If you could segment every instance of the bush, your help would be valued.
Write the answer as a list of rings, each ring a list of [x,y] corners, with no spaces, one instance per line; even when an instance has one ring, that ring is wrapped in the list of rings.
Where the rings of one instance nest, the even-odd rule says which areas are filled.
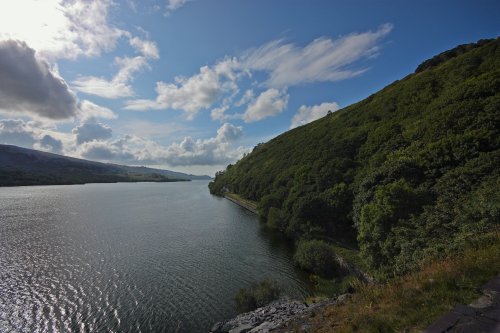
[[[340,267],[338,263],[334,252],[330,245],[323,241],[319,240],[304,240],[299,242],[294,258],[296,264],[303,269],[324,278],[330,278],[340,273]]]
[[[236,303],[237,308],[241,313],[246,312],[252,311],[256,309],[266,305],[278,299],[281,293],[281,290],[278,285],[276,281],[266,280],[257,283],[253,283],[247,288],[242,288],[238,293],[234,299]]]
[[[267,222],[268,214],[271,208],[274,208],[282,206],[281,205],[277,196],[272,194],[269,194],[265,196],[260,200],[258,205],[259,217],[263,222]]]
[[[267,226],[272,229],[277,230],[284,230],[286,226],[286,222],[283,216],[283,212],[279,209],[272,206],[269,210],[267,221]]]

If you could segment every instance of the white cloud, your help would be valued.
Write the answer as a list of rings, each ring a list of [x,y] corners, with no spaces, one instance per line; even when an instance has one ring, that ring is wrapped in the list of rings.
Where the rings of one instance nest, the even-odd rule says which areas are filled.
[[[64,146],[63,142],[66,139],[64,135],[56,132],[51,128],[46,128],[40,123],[33,121],[29,121],[27,122],[20,119],[2,119],[0,122],[0,143],[5,144],[10,144],[27,148],[32,148],[61,154]]]
[[[190,137],[186,137],[179,143],[174,143],[167,148],[165,159],[168,164],[173,166],[198,165],[218,165],[233,162],[241,157],[243,153],[248,152],[248,148],[239,147],[235,149],[231,145],[242,136],[243,130],[241,126],[237,127],[229,123],[225,123],[219,128],[215,137],[203,140],[195,140]]]
[[[112,137],[112,129],[108,126],[104,124],[100,123],[96,121],[91,121],[80,125],[73,129],[72,132],[75,136],[77,145],[80,145],[86,142],[97,140],[104,140],[108,139]]]
[[[7,0],[0,2],[0,40],[16,39],[25,41],[44,57],[50,59],[67,58],[74,59],[80,56],[97,56],[103,51],[109,51],[115,48],[118,39],[128,33],[111,25],[108,21],[108,12],[113,3],[112,0],[89,1],[83,0],[47,0],[43,1],[31,0]]]
[[[250,103],[243,115],[243,119],[247,122],[253,122],[261,120],[268,117],[273,116],[281,112],[286,108],[288,101],[289,95],[274,88],[271,88],[261,93],[252,103]]]
[[[242,136],[243,132],[243,128],[240,126],[235,126],[229,123],[224,123],[217,131],[217,133],[216,140],[220,142],[230,142],[234,141],[238,139]]]
[[[133,96],[134,94],[133,88],[129,85],[127,83],[110,80],[101,77],[87,76],[83,76],[72,82],[72,86],[77,90],[81,92],[102,97],[111,99],[115,99],[125,97]]]
[[[166,9],[166,15],[168,15],[172,12],[178,9],[183,6],[191,0],[167,0]]]
[[[199,73],[190,77],[175,77],[175,83],[156,82],[157,99],[139,99],[126,102],[125,109],[131,110],[166,109],[184,110],[188,119],[193,119],[201,109],[211,109],[211,119],[222,121],[241,118],[248,122],[258,121],[281,112],[286,108],[288,96],[283,93],[288,87],[308,83],[343,80],[362,74],[368,68],[354,66],[357,62],[374,56],[378,53],[380,40],[392,30],[392,24],[384,24],[375,31],[351,34],[334,40],[326,37],[319,38],[302,47],[280,40],[272,41],[260,47],[246,51],[240,58],[227,57],[211,66],[201,67]],[[265,82],[252,81],[253,87],[268,87],[256,99],[254,89],[249,89],[233,104],[236,108],[251,102],[243,116],[237,113],[231,115],[225,114],[233,105],[224,101],[228,99],[232,100],[240,90],[238,85],[243,78],[258,80],[266,74]],[[222,98],[223,103],[213,107]],[[253,75],[257,72],[261,75]]]
[[[182,110],[185,112],[187,119],[192,119],[201,109],[205,109],[211,106],[223,92],[235,88],[230,86],[225,85],[221,80],[222,73],[205,66],[200,68],[200,72],[198,74],[188,78],[180,76],[175,78],[175,83],[168,84],[163,82],[157,82],[156,91],[158,95],[155,100],[134,100],[126,102],[125,109],[132,110],[163,109],[169,109]]]
[[[281,88],[306,83],[342,80],[356,76],[367,70],[366,68],[351,68],[353,63],[362,59],[374,56],[379,50],[378,42],[392,30],[392,24],[383,24],[378,30],[351,34],[336,40],[324,37],[316,39],[306,46],[302,48],[290,43],[286,43],[282,40],[273,41],[258,48],[247,51],[240,61],[243,67],[251,70],[269,72],[269,78],[266,82],[267,86]]]
[[[24,41],[31,47],[36,50],[37,57],[53,62],[58,59],[64,58],[75,59],[81,56],[92,57],[115,49],[120,38],[128,38],[130,45],[142,56],[117,58],[115,62],[119,68],[118,73],[110,80],[102,77],[88,76],[81,76],[73,83],[77,90],[107,98],[131,97],[134,93],[130,83],[135,73],[148,67],[147,59],[159,59],[159,51],[155,42],[134,36],[128,31],[120,29],[112,25],[108,20],[109,11],[114,5],[113,0],[47,0],[43,1],[31,0],[7,0],[0,2],[0,40],[16,39]]]
[[[339,105],[334,102],[330,103],[326,102],[319,105],[309,106],[302,105],[292,119],[290,129],[304,125],[315,120],[320,118],[326,115],[329,111],[334,112],[339,109]]]
[[[133,88],[128,83],[133,80],[133,75],[137,72],[145,68],[149,68],[149,66],[146,58],[142,56],[137,56],[132,58],[126,57],[121,58],[119,57],[115,58],[115,64],[120,68],[116,75],[110,80],[101,77],[85,76],[80,77],[72,82],[72,86],[77,90],[89,94],[96,95],[101,97],[113,99],[133,96],[134,94]]]
[[[157,46],[155,42],[148,40],[144,40],[137,37],[133,37],[129,39],[130,46],[131,45],[132,46],[138,51],[145,57],[152,59],[159,59],[159,51]]]
[[[251,89],[247,89],[241,98],[240,100],[235,103],[235,106],[241,106],[246,104],[252,100],[254,99],[255,95],[254,91]]]
[[[234,90],[236,91],[230,97],[224,98],[222,104],[218,107],[211,110],[211,118],[214,120],[225,121],[233,119],[241,119],[243,115],[239,114],[231,114],[229,115],[225,113],[231,106],[234,95],[237,94],[238,90]]]
[[[128,135],[118,140],[110,141],[91,141],[85,142],[79,146],[77,151],[80,157],[109,162],[122,163],[141,165],[167,165],[171,166],[206,165],[220,165],[235,161],[240,158],[244,153],[249,152],[249,149],[241,147],[234,147],[234,143],[242,136],[242,127],[238,127],[231,124],[225,123],[219,128],[215,137],[196,140],[189,136],[184,138],[181,142],[173,143],[167,147],[162,146],[153,141],[135,136]]]
[[[222,106],[215,108],[211,110],[211,118],[214,120],[218,120],[222,121],[227,119],[227,115],[224,113],[229,109],[229,105],[222,105]]]
[[[120,145],[120,141],[111,142],[97,141],[90,141],[82,144],[78,151],[78,155],[83,158],[105,162],[110,162],[130,164],[134,164],[134,162],[139,162],[137,158],[133,153],[123,149]]]
[[[78,157],[105,162],[109,162],[136,165],[161,165],[169,167],[180,166],[222,166],[228,163],[233,163],[251,150],[236,144],[243,134],[243,127],[225,123],[219,128],[215,136],[205,139],[194,139],[189,136],[185,137],[179,142],[175,142],[167,146],[163,146],[154,141],[134,135],[127,135],[117,139],[111,139],[112,131],[110,127],[95,121],[81,124],[68,134],[55,131],[55,128],[44,128],[43,124],[31,121],[27,122],[22,120],[6,119],[0,121],[0,143],[12,144],[29,148],[33,148]]]
[[[14,114],[27,114],[49,119],[58,120],[67,119],[77,115],[77,100],[75,95],[69,88],[64,80],[50,67],[48,63],[35,57],[35,51],[22,42],[9,40],[0,42],[0,110],[5,113]]]
[[[84,100],[79,103],[79,107],[78,118],[85,122],[89,120],[98,118],[107,119],[115,119],[119,117],[112,111],[108,108],[101,106],[87,100]]]
[[[113,79],[114,81],[121,82],[125,83],[130,81],[135,73],[145,68],[149,68],[148,64],[145,57],[137,56],[132,58],[128,57],[115,57],[115,63],[119,66],[120,70],[117,73]]]

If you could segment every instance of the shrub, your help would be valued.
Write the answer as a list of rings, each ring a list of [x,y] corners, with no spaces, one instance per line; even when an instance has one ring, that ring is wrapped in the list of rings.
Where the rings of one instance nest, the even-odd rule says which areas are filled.
[[[277,196],[272,194],[269,194],[265,196],[260,200],[258,205],[259,217],[261,221],[266,222],[267,220],[268,214],[270,209],[274,207],[280,207],[281,205]]]
[[[235,300],[238,311],[243,312],[247,312],[252,311],[258,308],[266,305],[279,298],[281,291],[276,281],[266,280],[257,283],[253,283],[247,288],[242,288],[238,293],[234,299]]]
[[[267,219],[267,226],[272,229],[277,230],[283,230],[286,225],[286,221],[284,220],[283,213],[280,209],[274,207],[270,207]]]
[[[374,200],[362,207],[358,235],[358,239],[363,257],[372,268],[380,268],[386,266],[394,267],[394,258],[401,253],[405,244],[411,240],[411,238],[403,238],[408,229],[412,230],[413,226],[409,227],[404,222],[414,213],[419,213],[424,202],[423,196],[416,190],[405,180],[402,178],[398,181],[377,187],[375,194]]]
[[[324,278],[329,278],[333,277],[340,272],[340,267],[335,257],[336,257],[334,252],[330,245],[323,241],[319,240],[304,240],[299,242],[294,258],[296,264],[303,269]]]

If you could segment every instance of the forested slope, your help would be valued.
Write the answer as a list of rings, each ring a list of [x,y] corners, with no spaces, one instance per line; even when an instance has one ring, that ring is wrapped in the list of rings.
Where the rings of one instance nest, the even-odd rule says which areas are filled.
[[[457,47],[422,63],[415,72],[361,101],[304,126],[289,131],[254,148],[253,152],[219,174],[209,186],[212,193],[222,195],[226,190],[259,202],[260,217],[269,226],[295,239],[340,239],[360,248],[363,259],[375,272],[400,273],[414,268],[424,259],[461,247],[462,241],[473,235],[497,228],[500,217],[500,132],[500,39],[491,39]]]

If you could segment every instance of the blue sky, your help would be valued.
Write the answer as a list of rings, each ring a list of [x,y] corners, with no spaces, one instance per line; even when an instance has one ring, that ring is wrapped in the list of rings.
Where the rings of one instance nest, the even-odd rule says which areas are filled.
[[[256,145],[294,127],[301,125],[367,97],[390,83],[411,73],[419,63],[438,53],[460,44],[498,36],[500,32],[500,1],[401,1],[197,0],[125,0],[121,1],[7,0],[0,3],[0,142],[101,161],[133,165],[145,165],[195,173],[211,174],[234,162]]]

